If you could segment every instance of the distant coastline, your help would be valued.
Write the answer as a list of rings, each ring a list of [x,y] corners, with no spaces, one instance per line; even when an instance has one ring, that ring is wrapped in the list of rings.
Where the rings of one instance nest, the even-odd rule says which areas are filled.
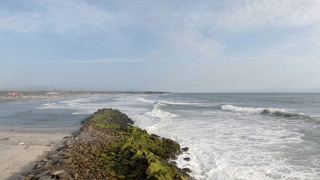
[[[16,95],[12,96],[7,93],[11,91],[0,91],[0,102],[6,101],[19,100],[41,99],[52,98],[66,97],[77,96],[99,95],[116,94],[163,94],[170,93],[170,92],[150,91],[16,91],[14,92],[19,92],[19,95]]]

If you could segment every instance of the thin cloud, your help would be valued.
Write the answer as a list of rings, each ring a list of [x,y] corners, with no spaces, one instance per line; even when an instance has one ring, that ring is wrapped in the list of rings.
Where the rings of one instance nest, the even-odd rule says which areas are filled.
[[[70,64],[74,65],[89,64],[101,64],[118,63],[137,63],[150,62],[150,60],[148,60],[140,58],[108,58],[104,59],[93,59],[77,60],[67,59],[69,60],[64,60],[46,61],[37,61],[33,62],[36,64]],[[155,61],[154,59],[153,62]]]
[[[78,1],[72,0],[68,1],[56,0],[47,0],[43,1],[35,1],[33,2],[38,8],[32,12],[28,12],[21,10],[18,12],[5,12],[0,15],[0,28],[12,31],[21,32],[52,32],[57,33],[66,32],[74,30],[80,31],[92,30],[96,28],[104,28],[106,27],[111,28],[121,21],[122,17],[117,14],[113,14],[97,7],[91,5],[82,1]]]
[[[264,26],[281,27],[297,27],[315,25],[320,25],[320,1],[316,0],[300,1],[302,0],[246,0],[240,1],[236,0],[228,1],[219,4],[220,8],[213,8],[216,2],[199,3],[187,6],[188,5],[177,8],[178,4],[174,3],[153,1],[146,1],[137,5],[127,2],[129,5],[123,2],[111,1],[117,8],[113,11],[104,7],[99,7],[81,0],[70,0],[66,1],[60,0],[49,0],[39,1],[33,0],[32,2],[36,8],[32,12],[23,10],[12,12],[2,9],[0,16],[0,28],[18,32],[69,32],[75,30],[79,31],[94,30],[101,30],[131,26],[143,26],[155,28],[172,27],[206,29],[213,31],[223,28],[240,30]],[[156,9],[153,8],[157,5]]]
[[[8,13],[2,13],[0,16],[0,29],[3,29],[15,32],[39,32],[42,30],[43,22],[41,21],[39,21],[40,15],[36,13],[28,13],[22,12],[17,15],[13,15]]]
[[[164,36],[165,37],[162,48],[157,49],[152,52],[151,56],[161,57],[166,59],[169,58],[198,59],[205,59],[212,58],[219,54],[219,53],[227,48],[224,45],[218,42],[211,38],[205,36],[201,31],[194,29],[187,29],[181,30],[168,30]]]
[[[246,0],[244,1],[233,1],[225,3],[225,9],[217,14],[218,17],[217,22],[220,27],[230,28],[245,29],[264,26],[283,27],[297,27],[313,25],[320,25],[320,2],[317,0],[310,0],[306,1],[296,0],[262,0],[258,1],[252,0]]]

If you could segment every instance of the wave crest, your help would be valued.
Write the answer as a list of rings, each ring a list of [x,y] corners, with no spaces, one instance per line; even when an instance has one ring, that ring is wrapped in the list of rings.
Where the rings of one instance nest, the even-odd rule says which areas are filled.
[[[138,101],[146,103],[153,104],[158,103],[162,105],[195,105],[198,103],[194,103],[180,102],[164,101],[157,101],[159,102],[143,98],[137,98]]]
[[[194,105],[197,103],[192,103],[178,102],[164,101],[160,101],[159,103],[171,105]]]
[[[141,102],[153,104],[157,102],[150,100],[143,98],[137,98],[137,100]]]
[[[153,110],[150,112],[149,112],[145,114],[149,115],[153,117],[156,117],[162,119],[170,119],[176,117],[177,117],[177,115],[169,112],[167,111],[163,111],[165,110],[161,109],[161,105],[162,107],[161,103],[156,103],[154,106]]]
[[[304,119],[308,119],[313,118],[302,113],[297,113],[288,111],[284,109],[270,108],[258,108],[244,107],[240,107],[232,105],[222,105],[221,108],[223,110],[235,112],[246,113],[252,114],[269,115],[274,116],[287,118]]]

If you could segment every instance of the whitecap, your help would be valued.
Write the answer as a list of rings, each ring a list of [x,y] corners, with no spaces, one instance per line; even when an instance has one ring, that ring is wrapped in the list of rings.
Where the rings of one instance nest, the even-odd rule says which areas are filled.
[[[173,113],[166,111],[162,109],[161,110],[161,106],[163,106],[163,104],[161,103],[156,103],[154,106],[153,110],[150,112],[145,113],[145,114],[150,116],[159,118],[164,119],[169,119],[177,117],[177,115]]]
[[[285,109],[273,108],[258,108],[244,107],[240,107],[232,105],[222,105],[221,108],[222,110],[236,112],[253,114],[266,115],[274,116],[279,117],[287,118],[300,119],[314,119],[315,117],[310,116],[306,115],[303,113],[298,113],[290,111]]]
[[[153,104],[157,102],[150,100],[143,98],[137,98],[137,100],[141,102]]]

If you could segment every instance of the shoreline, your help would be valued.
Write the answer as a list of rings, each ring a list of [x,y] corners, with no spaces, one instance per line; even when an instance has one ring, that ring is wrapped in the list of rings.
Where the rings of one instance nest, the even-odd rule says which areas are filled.
[[[70,133],[64,132],[65,133],[42,132],[15,131],[2,130],[0,133],[0,175],[1,179],[19,179],[23,178],[22,173],[30,171],[33,167],[35,163],[45,157],[47,153],[55,149],[62,144],[65,136],[71,136],[71,131]]]
[[[0,91],[0,103],[12,101],[27,100],[43,99],[60,98],[66,97],[85,96],[105,95],[120,94],[161,94],[172,93],[170,92],[163,92],[143,91],[118,91],[120,92],[114,91],[106,92],[100,91],[102,92],[96,91],[76,91],[72,92],[66,91],[59,91],[55,92],[45,91],[33,91],[21,92],[22,95],[14,97],[12,97],[5,95],[7,91]]]
[[[61,98],[66,97],[83,96],[90,96],[90,94],[83,94],[79,95],[81,94],[67,95],[62,94],[60,95],[53,95],[55,96],[49,95],[25,95],[21,97],[15,97],[17,98],[10,97],[6,97],[2,96],[2,98],[0,95],[0,103],[3,102],[17,101],[30,100],[44,99],[48,99]]]

